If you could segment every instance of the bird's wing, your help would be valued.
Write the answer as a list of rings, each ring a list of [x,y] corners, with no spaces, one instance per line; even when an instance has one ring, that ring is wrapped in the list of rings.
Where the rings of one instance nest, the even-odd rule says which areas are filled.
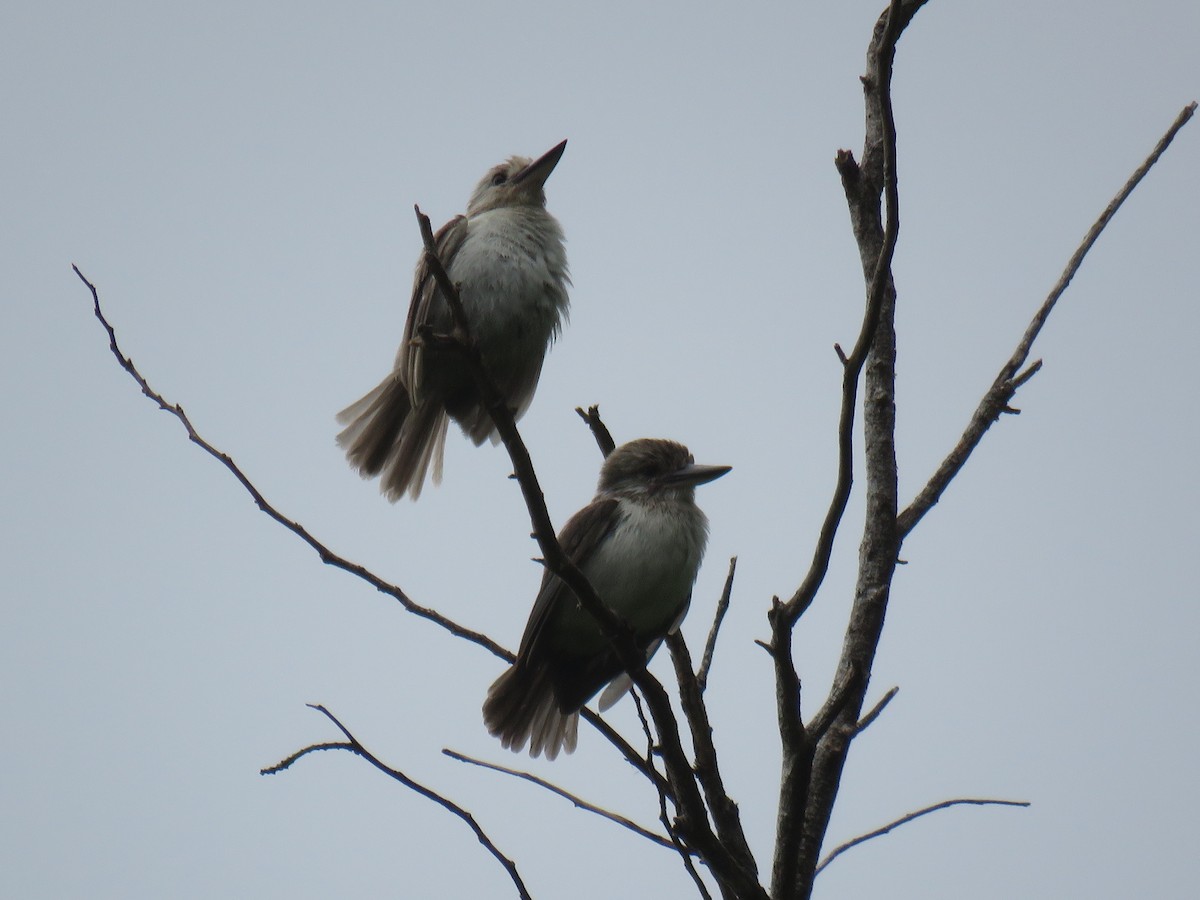
[[[415,406],[420,383],[423,348],[412,343],[422,325],[436,325],[434,300],[439,292],[424,251],[422,251],[415,273],[412,294],[402,341],[397,356],[395,368],[409,389],[410,396]],[[467,218],[459,214],[439,229],[434,238],[437,255],[444,269],[449,271],[453,260],[465,241],[468,230]]]
[[[566,556],[579,568],[583,568],[598,547],[617,524],[619,502],[616,498],[596,499],[570,518],[558,536],[559,542]],[[547,569],[520,644],[519,658],[528,659],[551,613],[560,601],[575,602],[573,592]]]

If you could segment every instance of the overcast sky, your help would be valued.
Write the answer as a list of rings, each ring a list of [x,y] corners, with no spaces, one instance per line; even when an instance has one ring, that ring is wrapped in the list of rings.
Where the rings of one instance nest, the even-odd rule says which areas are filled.
[[[287,516],[421,601],[515,648],[541,574],[504,451],[449,437],[444,486],[393,506],[348,468],[334,442],[334,414],[386,374],[401,334],[418,243],[414,202],[439,224],[463,209],[475,181],[496,161],[571,141],[546,193],[568,236],[573,310],[523,427],[557,524],[591,498],[600,457],[572,408],[598,402],[615,437],[670,436],[733,473],[698,492],[713,528],[685,635],[702,642],[731,555],[740,569],[709,692],[723,769],[765,873],[769,870],[778,769],[771,665],[760,649],[770,597],[796,589],[833,487],[839,366],[831,345],[854,341],[864,290],[833,154],[861,147],[863,53],[883,1],[711,6],[678,3],[8,4],[0,14],[1,197],[4,584],[0,894],[13,897],[509,897],[513,886],[461,822],[346,753],[316,754],[273,778],[257,772],[302,746],[339,737],[305,702],[324,702],[380,757],[470,808],[540,898],[693,897],[677,857],[530,785],[446,760],[442,747],[530,769],[650,825],[657,811],[638,776],[586,727],[577,752],[552,764],[506,754],[481,726],[479,705],[501,662],[415,618],[359,580],[333,569],[267,517],[116,365],[71,262],[96,283],[127,353]],[[1030,800],[1030,809],[959,808],[928,817],[844,855],[819,878],[818,897],[1192,897],[1198,880],[1197,545],[1196,257],[1200,228],[1200,124],[1191,124],[1101,237],[1034,351],[1046,364],[905,547],[869,699],[898,684],[900,695],[852,751],[828,837],[832,845],[931,802],[968,795]],[[1131,2],[931,2],[900,41],[895,81],[901,196],[898,451],[903,502],[912,497],[952,443],[1088,227],[1186,103],[1200,95],[1200,6],[1192,0]],[[810,715],[829,684],[849,606],[862,508],[855,497],[825,590],[798,628],[798,655]],[[636,738],[633,705],[623,700],[610,719]]]

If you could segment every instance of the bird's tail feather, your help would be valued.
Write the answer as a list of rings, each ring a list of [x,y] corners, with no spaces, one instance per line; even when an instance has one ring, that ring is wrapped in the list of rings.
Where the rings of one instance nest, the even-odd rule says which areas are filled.
[[[563,714],[558,707],[553,688],[545,669],[533,670],[517,662],[500,676],[489,690],[483,709],[485,723],[490,733],[499,738],[506,749],[520,752],[528,741],[530,756],[537,757],[544,753],[547,759],[554,760],[563,748],[569,753],[577,747],[579,713]]]
[[[338,414],[338,421],[345,426],[336,440],[345,449],[348,461],[366,479],[382,474],[381,488],[390,501],[395,502],[407,491],[414,500],[418,497],[431,464],[435,483],[441,481],[444,443],[448,421],[444,412],[437,404],[425,403],[414,408],[407,389],[399,378],[390,375],[373,390]]]

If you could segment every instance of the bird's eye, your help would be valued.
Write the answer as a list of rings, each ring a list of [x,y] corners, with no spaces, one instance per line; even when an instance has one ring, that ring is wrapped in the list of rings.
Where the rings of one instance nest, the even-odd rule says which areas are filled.
[[[501,172],[494,175],[491,180],[491,184],[494,186],[499,186],[503,184],[507,181],[507,174]]]

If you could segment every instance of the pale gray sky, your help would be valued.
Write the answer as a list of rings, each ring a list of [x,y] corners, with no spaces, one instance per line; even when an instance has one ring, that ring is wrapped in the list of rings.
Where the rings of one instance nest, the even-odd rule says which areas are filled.
[[[338,736],[305,702],[324,702],[382,758],[470,807],[540,897],[694,896],[676,857],[528,785],[446,761],[442,747],[522,766],[482,729],[478,706],[501,664],[331,568],[274,523],[116,367],[71,262],[96,282],[127,352],[289,517],[426,603],[515,647],[539,578],[525,512],[502,450],[450,437],[443,487],[392,507],[347,467],[333,441],[335,412],[379,381],[397,348],[419,245],[413,202],[439,223],[463,209],[473,184],[493,162],[571,141],[546,190],[568,236],[574,311],[523,426],[557,523],[590,498],[600,458],[572,407],[597,401],[616,437],[671,436],[735,472],[699,493],[713,530],[686,635],[701,641],[731,554],[741,567],[709,694],[725,773],[765,869],[769,865],[778,763],[770,664],[758,648],[770,596],[795,590],[831,493],[839,367],[831,345],[853,341],[864,287],[833,160],[837,148],[861,149],[863,51],[883,1],[705,8],[693,4],[407,3],[9,4],[0,15],[4,422],[3,753],[0,895],[16,897],[510,897],[512,885],[459,821],[345,753],[314,756],[270,779],[256,772],[302,746]],[[852,753],[829,838],[835,843],[938,799],[981,795],[1033,801],[1031,809],[951,809],[850,852],[820,877],[819,897],[1191,897],[1200,874],[1195,848],[1197,631],[1196,247],[1200,231],[1200,125],[1192,123],[1103,235],[1036,348],[1047,363],[905,549],[871,693],[902,692]],[[899,457],[903,498],[910,498],[949,447],[1088,226],[1200,86],[1200,7],[1192,1],[930,3],[901,40],[895,88],[903,226],[895,269],[900,293]],[[857,546],[854,505],[825,591],[800,626],[799,655],[810,705],[825,689],[841,642]],[[656,812],[638,777],[586,729],[577,754],[531,769],[649,824]],[[612,712],[617,727],[638,734],[628,701]]]

